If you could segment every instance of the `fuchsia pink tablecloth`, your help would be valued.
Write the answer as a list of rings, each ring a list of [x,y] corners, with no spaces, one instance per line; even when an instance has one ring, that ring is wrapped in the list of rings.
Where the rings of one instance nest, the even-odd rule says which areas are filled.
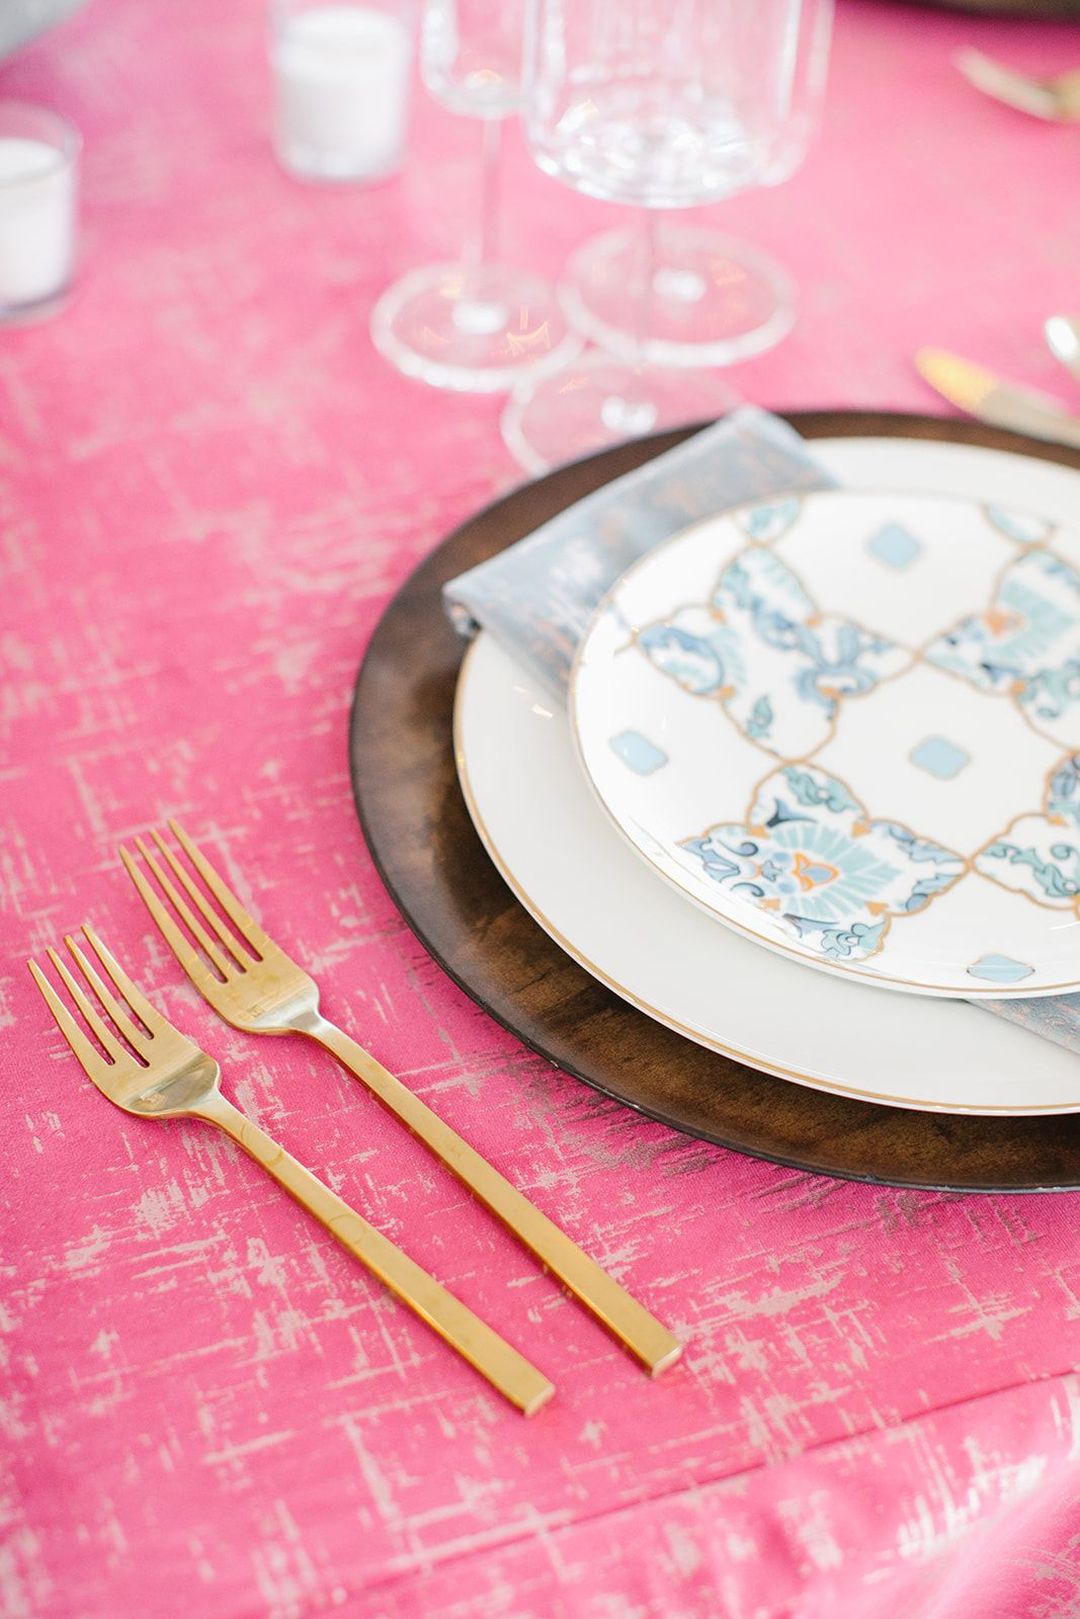
[[[301,188],[278,173],[269,154],[261,5],[98,0],[0,71],[0,89],[63,109],[86,131],[84,256],[75,300],[50,324],[0,332],[0,608],[4,945],[0,984],[0,1610],[7,1619],[308,1619],[321,1614],[460,1619],[1059,1619],[1080,1613],[1080,1259],[1074,1198],[927,1196],[817,1179],[713,1149],[636,1119],[526,1053],[454,989],[412,938],[378,882],[354,820],[346,772],[346,712],[357,661],[388,594],[448,527],[517,476],[496,434],[497,403],[433,395],[387,371],[371,350],[366,313],[390,276],[452,247],[472,195],[476,130],[421,106],[407,175],[371,194]],[[1038,332],[1048,311],[1080,308],[1080,134],[1031,123],[974,97],[948,65],[954,47],[971,40],[1031,69],[1080,65],[1080,32],[942,18],[900,5],[841,0],[826,134],[791,186],[716,211],[798,269],[804,314],[789,342],[739,373],[746,393],[764,404],[932,407],[908,360],[917,343],[951,345],[1032,383],[1059,384]],[[220,1026],[180,979],[116,864],[114,844],[173,812],[209,841],[272,930],[320,976],[328,1007],[689,1340],[683,1364],[654,1386],[328,1058],[295,1042],[256,1042]],[[93,1093],[45,1020],[21,959],[89,916],[171,1012],[222,1059],[228,1093],[556,1377],[559,1401],[527,1424],[372,1283],[253,1166],[207,1129],[126,1119]],[[550,271],[608,212],[541,179],[514,145],[507,236],[510,251]]]

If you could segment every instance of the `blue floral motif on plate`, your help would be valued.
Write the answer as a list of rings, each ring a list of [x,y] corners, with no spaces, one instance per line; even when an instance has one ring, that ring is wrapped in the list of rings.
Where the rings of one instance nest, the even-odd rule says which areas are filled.
[[[831,960],[864,960],[879,949],[892,916],[918,913],[938,894],[951,886],[968,869],[965,858],[893,821],[872,820],[843,784],[817,768],[792,765],[774,773],[759,786],[746,822],[714,826],[701,836],[683,841],[682,847],[700,860],[707,875],[734,895],[776,915],[786,930]]]
[[[880,680],[900,672],[912,662],[909,651],[842,617],[821,614],[787,564],[767,549],[750,548],[740,553],[724,570],[709,603],[684,607],[667,619],[641,628],[636,642],[657,668],[693,695],[718,699],[742,733],[780,757],[799,757],[810,753],[829,737],[842,699],[871,691]]]
[[[975,857],[975,870],[1002,886],[1024,894],[1039,905],[1080,910],[1080,754],[1068,757],[1057,766],[1048,783],[1043,813],[1018,817],[1005,832],[985,846]]]
[[[1011,695],[1037,727],[1066,746],[1080,746],[1080,574],[1047,550],[1032,550],[1005,569],[990,607],[963,619],[925,649],[928,662],[961,676],[984,691]]]

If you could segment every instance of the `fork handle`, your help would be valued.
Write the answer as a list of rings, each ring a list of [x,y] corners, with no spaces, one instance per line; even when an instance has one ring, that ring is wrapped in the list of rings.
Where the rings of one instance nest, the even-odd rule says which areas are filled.
[[[302,1030],[325,1047],[447,1165],[556,1277],[655,1375],[679,1358],[681,1342],[404,1084],[342,1030],[320,1016]]]
[[[339,1197],[218,1092],[200,1115],[223,1130],[324,1226],[358,1260],[487,1379],[503,1395],[528,1416],[540,1408],[554,1393],[554,1385],[513,1347]]]

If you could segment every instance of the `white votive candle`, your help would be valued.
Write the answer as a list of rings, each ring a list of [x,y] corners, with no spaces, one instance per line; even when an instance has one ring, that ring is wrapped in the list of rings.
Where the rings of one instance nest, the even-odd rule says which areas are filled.
[[[285,0],[276,9],[272,56],[276,79],[276,148],[283,165],[298,175],[323,179],[375,180],[393,172],[400,164],[404,146],[412,48],[412,33],[396,11],[346,3],[292,4]]]
[[[46,111],[16,102],[0,102],[0,318],[26,314],[56,298],[70,283],[74,256],[78,135],[63,120]]]

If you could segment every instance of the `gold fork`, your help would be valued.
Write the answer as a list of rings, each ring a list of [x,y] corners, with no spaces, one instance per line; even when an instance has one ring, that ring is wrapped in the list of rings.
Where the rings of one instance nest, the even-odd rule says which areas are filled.
[[[352,1038],[320,1015],[318,989],[312,978],[277,946],[247,912],[201,850],[174,820],[168,825],[191,863],[236,930],[229,929],[157,829],[152,834],[165,866],[140,838],[136,845],[165,897],[166,905],[128,850],[120,848],[121,858],[159,929],[194,986],[220,1016],[235,1027],[254,1034],[300,1033],[320,1043],[425,1143],[572,1293],[624,1343],[653,1376],[674,1362],[681,1352],[682,1343],[436,1114]],[[183,927],[200,948],[196,951]]]
[[[109,1100],[125,1111],[147,1118],[193,1117],[220,1127],[329,1230],[336,1239],[527,1416],[553,1396],[555,1386],[516,1350],[299,1163],[220,1093],[218,1064],[156,1011],[88,925],[81,930],[123,1003],[114,996],[73,937],[65,936],[66,948],[101,1011],[97,1010],[54,948],[48,955],[101,1050],[90,1040],[34,960],[28,966],[60,1030],[88,1077]]]

